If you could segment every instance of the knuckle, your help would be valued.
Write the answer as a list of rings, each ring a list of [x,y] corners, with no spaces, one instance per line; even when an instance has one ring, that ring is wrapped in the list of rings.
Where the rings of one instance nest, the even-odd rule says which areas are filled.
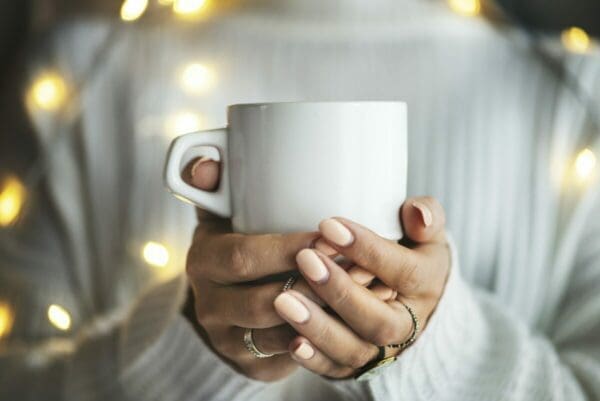
[[[382,324],[374,334],[373,337],[373,341],[376,345],[381,346],[385,346],[391,344],[396,343],[400,335],[399,328],[396,324],[389,322],[384,323],[386,324]]]
[[[366,347],[361,347],[360,350],[357,350],[349,355],[349,359],[346,364],[355,370],[357,370],[368,364],[373,357],[370,352],[370,350]]]
[[[372,266],[381,266],[383,262],[383,257],[382,252],[379,246],[374,241],[370,241],[364,245],[363,249],[364,259],[365,257],[365,262]]]
[[[349,288],[339,286],[341,287],[339,287],[335,289],[334,298],[334,305],[344,305],[348,303],[350,298],[350,292]]]
[[[230,255],[230,265],[231,273],[238,279],[243,280],[248,278],[251,276],[252,266],[252,260],[250,248],[246,241],[241,241],[234,244],[231,250]]]
[[[419,292],[422,286],[421,280],[419,278],[419,265],[418,261],[413,258],[408,258],[410,259],[405,260],[402,269],[403,273],[401,274],[399,279],[399,283],[397,283],[397,288],[406,291],[410,293],[415,293]]]

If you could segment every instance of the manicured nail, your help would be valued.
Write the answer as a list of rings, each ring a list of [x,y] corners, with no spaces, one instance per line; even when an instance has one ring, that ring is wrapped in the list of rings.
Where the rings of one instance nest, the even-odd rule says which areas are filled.
[[[296,259],[297,262],[301,271],[311,280],[318,283],[322,283],[326,281],[329,276],[329,272],[325,265],[319,256],[313,250],[309,249],[303,249],[297,254]]]
[[[378,298],[381,300],[385,300],[386,301],[392,299],[393,294],[394,290],[386,286],[382,285],[378,285],[371,289],[371,290],[376,296]]]
[[[325,240],[321,239],[320,239],[316,241],[315,246],[316,249],[328,256],[332,256],[338,253],[337,250],[330,246]]]
[[[360,285],[366,285],[373,280],[375,276],[371,273],[364,269],[358,266],[355,266],[348,271],[348,273],[354,282]]]
[[[302,342],[294,351],[294,355],[300,358],[305,360],[309,359],[313,357],[315,353],[315,351],[313,347],[306,343]]]
[[[206,162],[212,160],[208,157],[204,156],[202,156],[193,164],[190,173],[192,178],[195,176],[197,168],[202,164]]]
[[[295,296],[289,294],[289,292],[279,294],[273,303],[276,309],[283,317],[292,321],[296,323],[304,323],[310,318],[310,314],[308,310],[301,301],[299,301]]]
[[[319,229],[325,238],[339,246],[348,246],[355,240],[350,230],[341,223],[334,219],[330,219],[322,220],[319,225]]]
[[[424,226],[427,227],[431,225],[432,223],[432,219],[433,219],[431,210],[425,205],[422,203],[415,201],[413,203],[412,201],[412,206],[416,208],[420,213]]]

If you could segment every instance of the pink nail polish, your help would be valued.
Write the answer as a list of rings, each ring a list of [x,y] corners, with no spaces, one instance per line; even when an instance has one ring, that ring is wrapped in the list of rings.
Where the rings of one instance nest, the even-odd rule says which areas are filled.
[[[332,256],[338,253],[337,250],[330,246],[325,240],[321,239],[320,239],[316,241],[315,245],[315,249],[316,249],[328,256]]]
[[[315,351],[313,347],[306,343],[302,342],[294,351],[294,355],[300,358],[305,360],[309,359],[313,357],[315,353]]]
[[[302,273],[312,281],[319,283],[325,282],[329,276],[329,271],[319,256],[311,249],[303,249],[296,255],[296,260]]]
[[[412,206],[416,208],[419,212],[421,216],[424,226],[427,227],[431,225],[432,223],[432,219],[433,219],[431,210],[425,205],[422,203],[415,201],[413,203],[412,201]]]
[[[354,240],[353,235],[350,230],[337,220],[331,218],[322,221],[319,225],[319,229],[325,238],[330,241],[340,246],[349,246]]]
[[[290,320],[296,323],[305,323],[310,317],[310,313],[306,307],[302,302],[292,295],[288,291],[277,296],[274,302],[274,305],[276,309],[286,320]]]

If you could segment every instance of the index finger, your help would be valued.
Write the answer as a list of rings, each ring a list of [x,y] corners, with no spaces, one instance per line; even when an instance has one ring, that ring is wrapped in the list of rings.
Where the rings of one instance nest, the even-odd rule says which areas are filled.
[[[319,236],[319,232],[304,232],[285,234],[273,234],[247,235],[238,233],[212,234],[205,231],[200,223],[195,235],[193,243],[188,253],[187,273],[191,278],[198,277],[204,277],[221,284],[228,284],[252,281],[280,273],[296,270],[295,255],[302,249],[311,247],[314,242]]]

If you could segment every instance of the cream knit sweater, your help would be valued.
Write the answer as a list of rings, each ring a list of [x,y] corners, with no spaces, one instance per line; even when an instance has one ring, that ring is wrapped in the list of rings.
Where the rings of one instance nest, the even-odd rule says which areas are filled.
[[[585,112],[570,91],[529,51],[523,37],[509,28],[494,27],[482,19],[465,19],[452,14],[443,3],[412,0],[327,1],[305,0],[246,1],[248,8],[191,26],[173,23],[119,26],[103,21],[73,21],[55,29],[31,68],[54,66],[71,81],[80,80],[108,36],[108,49],[80,92],[81,110],[73,122],[35,111],[33,117],[47,161],[45,181],[25,219],[0,241],[0,292],[18,311],[10,342],[0,353],[0,399],[281,400],[600,400],[600,201],[594,180],[582,185],[572,178],[572,157],[585,147],[597,150],[597,135],[590,137]],[[397,99],[409,102],[409,194],[435,195],[445,206],[454,243],[452,273],[439,306],[421,338],[383,375],[364,385],[349,381],[331,382],[301,370],[285,380],[270,384],[253,382],[234,372],[208,349],[179,312],[186,286],[182,268],[195,222],[193,210],[165,193],[161,181],[161,169],[170,133],[182,123],[208,128],[225,125],[225,105],[244,101]],[[198,96],[179,90],[175,73],[180,66],[194,59],[212,68],[214,85]],[[600,107],[600,57],[565,56],[565,62]],[[150,239],[167,245],[171,253],[170,268],[158,269],[146,265],[140,256],[141,246]],[[66,333],[59,332],[46,321],[46,307],[55,302],[70,311],[74,326]],[[199,113],[199,120],[181,111]]]

